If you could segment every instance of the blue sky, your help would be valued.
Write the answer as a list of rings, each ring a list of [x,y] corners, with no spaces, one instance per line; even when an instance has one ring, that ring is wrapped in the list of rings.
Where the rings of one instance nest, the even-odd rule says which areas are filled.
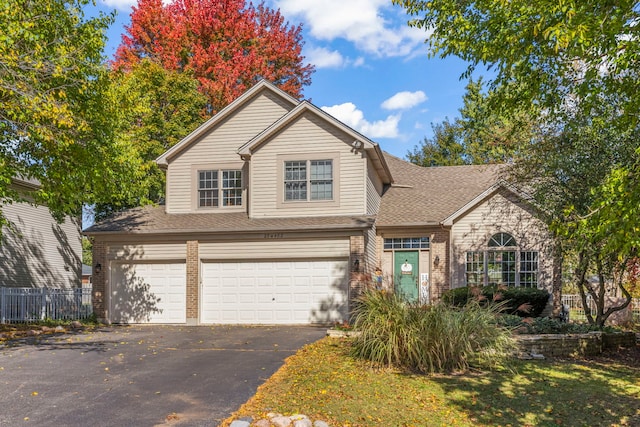
[[[458,78],[467,66],[457,58],[428,58],[425,40],[428,35],[424,30],[410,28],[407,24],[408,17],[402,8],[392,5],[390,0],[267,0],[266,5],[279,10],[290,24],[303,23],[304,54],[308,62],[315,65],[316,71],[312,76],[312,84],[304,88],[304,97],[376,142],[385,150],[402,158],[427,136],[432,136],[431,123],[458,116],[466,83]],[[135,0],[97,0],[97,9],[106,12],[117,10],[116,22],[109,28],[105,55],[110,59],[120,42]]]

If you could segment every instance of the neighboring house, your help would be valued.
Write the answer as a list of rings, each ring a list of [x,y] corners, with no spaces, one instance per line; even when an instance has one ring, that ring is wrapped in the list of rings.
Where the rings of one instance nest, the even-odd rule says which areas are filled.
[[[82,264],[81,269],[82,280],[81,280],[83,288],[84,287],[90,288],[91,286],[92,266],[84,264]]]
[[[32,199],[29,195],[38,188],[38,181],[16,178],[12,182],[12,186],[26,201],[2,205],[1,209],[8,222],[2,229],[0,248],[0,287],[43,287],[66,288],[79,287],[81,283],[81,237],[79,220],[70,217],[60,224],[52,217],[47,207],[31,203]]]
[[[500,185],[499,166],[470,166],[423,168],[382,152],[378,145],[305,100],[300,102],[263,80],[157,159],[167,176],[166,204],[129,210],[92,226],[84,232],[94,239],[94,312],[106,321],[199,324],[233,323],[266,324],[327,323],[348,319],[352,298],[368,285],[377,266],[384,285],[409,299],[430,302],[438,299],[446,289],[468,283],[502,283],[512,286],[549,287],[551,266],[544,231],[525,202],[506,185]]]

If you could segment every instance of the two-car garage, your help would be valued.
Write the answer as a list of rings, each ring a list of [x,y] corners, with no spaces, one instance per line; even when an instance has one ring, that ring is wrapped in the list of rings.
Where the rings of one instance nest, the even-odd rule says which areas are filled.
[[[298,324],[321,323],[343,319],[347,305],[346,285],[348,261],[325,260],[315,261],[275,261],[202,263],[201,313],[199,319],[203,323],[264,324]]]

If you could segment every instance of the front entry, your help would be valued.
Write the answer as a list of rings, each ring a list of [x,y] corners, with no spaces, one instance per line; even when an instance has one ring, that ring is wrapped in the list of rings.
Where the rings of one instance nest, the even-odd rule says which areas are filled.
[[[410,302],[417,302],[418,298],[418,281],[419,269],[418,265],[419,255],[419,251],[396,251],[394,254],[394,262],[395,292],[400,296]]]

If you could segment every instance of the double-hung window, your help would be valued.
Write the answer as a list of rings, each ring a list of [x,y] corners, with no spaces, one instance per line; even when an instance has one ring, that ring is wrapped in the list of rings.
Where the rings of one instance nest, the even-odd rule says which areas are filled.
[[[284,201],[331,201],[334,197],[333,161],[330,158],[321,160],[308,160],[284,161]]]
[[[222,170],[222,206],[242,206],[242,172],[239,170]]]
[[[210,170],[199,170],[197,175],[198,177],[198,208],[214,208],[236,206],[242,206],[242,170],[228,170],[212,169]]]

